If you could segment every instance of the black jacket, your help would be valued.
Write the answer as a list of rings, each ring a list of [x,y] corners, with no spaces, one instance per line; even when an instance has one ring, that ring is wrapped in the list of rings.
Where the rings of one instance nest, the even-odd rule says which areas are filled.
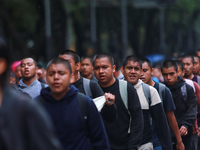
[[[41,107],[35,104],[31,101],[26,98],[19,97],[17,93],[10,90],[10,89],[6,88],[3,93],[3,99],[0,110],[0,149],[9,150],[62,150],[61,146],[57,138],[55,138],[52,128],[52,124],[49,120],[49,118]]]
[[[174,114],[176,118],[179,128],[182,126],[186,127],[188,130],[188,134],[192,134],[192,128],[194,124],[196,118],[197,106],[197,99],[193,89],[190,85],[186,84],[186,82],[180,77],[178,77],[178,81],[175,85],[171,86],[168,86],[172,94],[175,106],[176,106],[176,111],[175,109]],[[182,94],[182,92],[181,88],[185,83],[187,94],[187,96],[184,96],[187,98],[183,98],[184,94]]]

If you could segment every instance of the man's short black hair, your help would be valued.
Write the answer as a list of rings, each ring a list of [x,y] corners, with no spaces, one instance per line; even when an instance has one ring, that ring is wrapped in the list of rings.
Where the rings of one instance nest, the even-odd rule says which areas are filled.
[[[142,61],[137,57],[133,55],[130,55],[125,58],[124,59],[122,64],[124,69],[126,65],[127,65],[128,61],[138,62],[140,65],[141,70],[142,68]]]
[[[35,65],[35,67],[37,67],[37,63],[34,59],[30,57],[25,57],[27,58],[23,58],[21,61],[20,66],[22,66],[22,61],[25,59],[29,59],[29,58],[33,59],[33,61]]]
[[[196,55],[193,55],[194,59],[195,57],[198,58],[198,59],[200,63],[200,57]]]
[[[118,71],[120,70],[121,66],[121,62],[118,60],[120,59],[114,58],[114,63],[116,67],[115,70]]]
[[[184,65],[181,60],[175,60],[176,64],[177,64],[183,72],[184,69]]]
[[[63,64],[66,68],[67,69],[71,72],[70,73],[71,75],[72,71],[70,63],[66,60],[58,57],[59,58],[55,58],[50,61],[47,65],[46,70],[48,70],[51,65],[54,64]]]
[[[166,60],[162,63],[161,67],[161,71],[163,71],[163,68],[167,68],[174,67],[175,71],[177,72],[178,71],[178,67],[176,62],[173,60]]]
[[[93,66],[94,66],[94,62],[96,59],[107,58],[108,58],[109,61],[112,67],[114,64],[114,60],[112,56],[108,54],[104,53],[100,53],[102,54],[98,54],[94,56],[93,62]]]
[[[38,63],[37,64],[38,69],[40,69],[44,68],[42,64]]]
[[[188,54],[184,54],[181,56],[181,60],[185,58],[191,58],[193,65],[194,63],[194,57],[192,55]]]
[[[76,64],[80,62],[80,58],[78,54],[74,51],[70,50],[65,50],[59,53],[58,57],[62,55],[71,55],[72,56],[75,63]]]
[[[88,56],[83,56],[82,58],[81,56],[81,61],[85,59],[89,59],[92,64],[92,57]]]
[[[152,64],[150,60],[146,58],[143,58],[141,59],[142,63],[145,63],[145,61],[150,68],[151,70],[152,68]]]

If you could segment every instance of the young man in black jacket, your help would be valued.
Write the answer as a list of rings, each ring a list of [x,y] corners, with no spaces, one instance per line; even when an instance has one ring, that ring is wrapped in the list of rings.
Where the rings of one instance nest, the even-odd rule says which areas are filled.
[[[190,143],[191,138],[192,134],[192,128],[194,124],[196,118],[197,104],[197,99],[194,92],[193,88],[187,84],[186,83],[182,78],[178,76],[178,68],[176,62],[172,60],[167,60],[165,61],[164,61],[161,67],[162,73],[164,78],[164,82],[166,85],[170,90],[171,91],[176,109],[174,112],[179,128],[179,131],[182,137],[182,140],[185,146],[185,150],[191,150]],[[172,140],[174,143],[174,147],[176,144],[176,140],[174,136],[172,134]]]
[[[94,73],[98,81],[100,86],[104,92],[109,92],[115,95],[115,103],[117,107],[118,113],[117,112],[118,115],[116,121],[112,123],[108,123],[105,119],[104,121],[110,145],[111,150],[137,150],[140,144],[142,136],[143,128],[143,119],[142,112],[138,96],[136,91],[133,86],[125,81],[123,81],[124,85],[124,90],[123,94],[120,92],[122,81],[119,80],[115,78],[113,73],[115,70],[114,60],[113,59],[110,55],[106,54],[100,54],[96,55],[93,62],[94,68]],[[123,97],[126,96],[126,98]]]

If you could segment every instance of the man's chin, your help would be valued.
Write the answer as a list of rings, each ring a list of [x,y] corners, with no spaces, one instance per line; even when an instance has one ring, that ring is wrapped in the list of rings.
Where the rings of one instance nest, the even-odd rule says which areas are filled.
[[[172,86],[174,84],[170,82],[171,83],[168,82],[167,84],[168,86]]]

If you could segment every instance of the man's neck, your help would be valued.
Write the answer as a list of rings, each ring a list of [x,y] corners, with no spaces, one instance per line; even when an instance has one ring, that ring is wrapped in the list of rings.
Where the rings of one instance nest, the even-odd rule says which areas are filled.
[[[72,73],[71,77],[70,84],[72,84],[76,82],[80,79],[80,73],[78,72],[74,73]]]
[[[32,78],[25,78],[27,79],[23,78],[23,83],[27,85],[28,86],[36,80],[36,76]]]
[[[100,87],[101,87],[105,88],[110,86],[115,83],[116,80],[113,76],[112,79],[107,83],[101,83],[99,82]]]
[[[153,86],[155,85],[155,82],[151,79],[148,83],[148,85]]]
[[[84,78],[91,79],[92,75],[93,74],[90,74],[86,76],[83,76]]]
[[[194,78],[194,74],[192,74],[186,77],[184,78],[189,79],[193,79]]]

